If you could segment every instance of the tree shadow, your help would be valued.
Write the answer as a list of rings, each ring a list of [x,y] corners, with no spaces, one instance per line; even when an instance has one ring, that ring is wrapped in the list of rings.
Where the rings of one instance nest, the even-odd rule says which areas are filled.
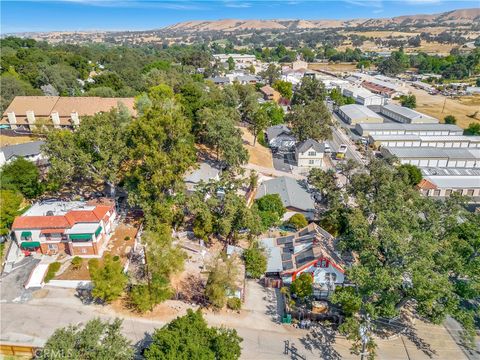
[[[144,337],[133,345],[134,351],[134,359],[136,360],[145,359],[144,354],[143,356],[144,351],[153,341],[152,334],[145,332]]]
[[[341,355],[334,349],[334,347],[336,340],[335,335],[335,331],[331,328],[319,325],[312,329],[312,331],[300,339],[300,341],[307,351],[313,352],[320,352],[320,358],[326,360],[334,360],[341,359]]]
[[[413,327],[407,327],[403,333],[404,336],[410,341],[420,350],[426,355],[431,358],[435,355],[437,355],[437,352],[423,339],[419,337],[416,331]]]

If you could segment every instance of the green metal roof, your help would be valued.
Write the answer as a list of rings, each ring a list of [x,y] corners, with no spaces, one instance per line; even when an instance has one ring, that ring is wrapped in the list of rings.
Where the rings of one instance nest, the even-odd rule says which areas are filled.
[[[69,236],[70,240],[91,240],[93,234],[70,234]]]
[[[21,237],[23,238],[30,237],[32,236],[32,232],[30,231],[24,231],[21,233]]]
[[[95,232],[95,236],[97,236],[101,233],[102,229],[102,226],[99,226]]]

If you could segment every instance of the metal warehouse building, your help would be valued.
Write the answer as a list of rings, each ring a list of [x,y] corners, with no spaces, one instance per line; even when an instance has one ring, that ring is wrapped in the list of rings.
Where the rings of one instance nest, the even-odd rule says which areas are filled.
[[[438,119],[432,117],[409,108],[401,106],[394,104],[389,104],[381,107],[380,113],[398,122],[403,123],[409,124],[416,123],[428,123],[430,124],[439,123]]]
[[[384,123],[382,124],[357,124],[355,128],[356,132],[360,135],[366,137],[370,135],[391,135],[410,134],[430,136],[457,136],[463,134],[463,129],[456,125],[448,124],[411,124],[389,123]]]
[[[454,169],[448,168],[422,168],[421,170],[424,178],[417,186],[423,195],[431,197],[447,197],[454,193],[458,193],[462,195],[472,197],[476,202],[480,195],[480,169],[464,169],[458,168]]]
[[[384,157],[397,157],[402,164],[410,164],[422,167],[436,167],[459,168],[475,168],[480,167],[480,149],[466,149],[454,148],[446,149],[427,147],[382,147],[381,152]]]
[[[339,107],[338,112],[341,117],[349,124],[354,125],[360,123],[383,123],[383,118],[365,106],[361,105],[354,104],[350,104]]]
[[[376,135],[374,134],[369,136],[369,142],[377,148],[381,146],[396,147],[424,147],[447,148],[480,148],[480,136],[465,136],[461,135],[453,136],[426,136],[410,134],[392,135]]]
[[[357,104],[368,106],[379,106],[384,104],[385,100],[382,96],[374,94],[366,89],[365,88],[349,86],[343,86],[342,89],[342,95],[354,98]]]

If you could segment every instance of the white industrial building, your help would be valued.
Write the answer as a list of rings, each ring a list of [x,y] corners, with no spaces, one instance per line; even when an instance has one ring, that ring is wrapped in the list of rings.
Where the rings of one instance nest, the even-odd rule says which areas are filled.
[[[356,132],[361,136],[366,137],[370,135],[391,135],[412,134],[430,136],[458,136],[463,134],[463,129],[454,124],[412,124],[390,123],[384,123],[380,124],[357,124],[355,128]]]
[[[480,136],[465,136],[461,135],[453,136],[427,136],[412,134],[388,135],[381,135],[373,134],[369,136],[369,142],[377,148],[381,146],[396,147],[423,147],[446,148],[480,148]]]
[[[416,123],[427,123],[431,124],[435,123],[439,123],[438,119],[432,117],[409,108],[401,106],[394,104],[388,104],[381,107],[380,112],[384,115],[398,122],[403,123],[409,124]]]
[[[348,97],[352,97],[355,101],[358,104],[366,106],[379,106],[384,104],[386,99],[381,96],[377,95],[361,87],[348,86],[344,86],[342,89],[342,95]]]
[[[421,168],[423,179],[417,186],[421,193],[426,196],[438,198],[447,197],[453,193],[457,193],[466,196],[472,197],[474,201],[480,200],[480,169],[459,169],[437,168]]]
[[[396,157],[403,164],[409,164],[421,167],[459,168],[476,168],[480,167],[480,149],[452,148],[412,147],[382,147],[381,152],[384,157]]]
[[[380,116],[365,106],[356,104],[350,104],[339,107],[338,112],[341,117],[345,122],[349,124],[354,125],[361,123],[383,123],[384,119]]]

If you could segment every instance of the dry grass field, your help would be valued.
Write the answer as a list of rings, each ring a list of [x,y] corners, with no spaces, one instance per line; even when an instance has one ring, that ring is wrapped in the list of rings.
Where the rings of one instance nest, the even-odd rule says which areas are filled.
[[[453,115],[457,119],[457,123],[460,127],[465,128],[471,123],[475,122],[480,123],[480,96],[466,96],[458,98],[448,98],[442,95],[431,95],[422,90],[415,89],[410,87],[410,91],[416,96],[417,102],[417,106],[416,110],[420,111],[437,118],[443,122],[444,117],[448,115]],[[473,115],[477,110],[479,113],[476,118],[473,118],[468,115]]]
[[[273,168],[273,163],[271,151],[257,142],[255,146],[253,146],[253,136],[245,127],[239,127],[243,133],[243,137],[242,135],[244,146],[247,150],[249,154],[249,163],[264,167]]]
[[[9,136],[1,134],[0,137],[0,145],[1,147],[5,146],[12,145],[20,144],[35,141],[39,140],[36,137],[32,136],[19,136],[17,137]]]
[[[350,63],[315,63],[307,65],[309,66],[307,67],[312,70],[321,70],[333,72],[348,72],[357,71],[356,66],[356,64]]]

